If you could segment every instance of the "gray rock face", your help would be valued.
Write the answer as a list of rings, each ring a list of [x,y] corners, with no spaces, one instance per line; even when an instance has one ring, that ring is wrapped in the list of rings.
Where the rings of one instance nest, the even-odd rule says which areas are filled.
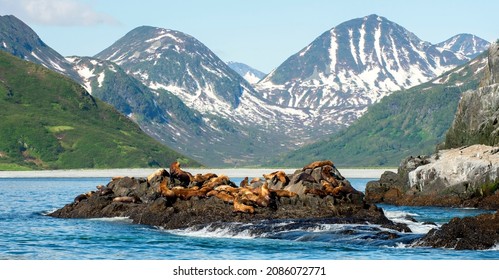
[[[429,159],[429,163],[421,166],[408,173],[408,183],[410,188],[415,188],[421,193],[430,195],[434,193],[441,194],[454,194],[467,199],[482,192],[481,187],[485,184],[497,181],[499,172],[499,148],[482,145],[475,145],[461,149],[443,150]]]
[[[463,94],[456,113],[453,123],[446,136],[445,145],[446,148],[455,148],[467,145],[477,144],[494,145],[499,144],[499,110],[498,112],[499,105],[499,46],[493,43],[489,49],[488,58],[488,63],[484,78],[479,89],[472,91],[468,91]]]
[[[499,83],[499,46],[496,42],[490,46],[489,51],[489,57],[488,70],[489,70],[491,74],[489,78],[488,83],[490,85],[494,84]]]

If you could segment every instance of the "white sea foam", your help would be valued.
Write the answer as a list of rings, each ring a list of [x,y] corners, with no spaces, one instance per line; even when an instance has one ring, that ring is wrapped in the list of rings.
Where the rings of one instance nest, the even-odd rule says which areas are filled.
[[[215,228],[211,226],[207,226],[200,229],[189,228],[185,229],[165,230],[172,234],[193,237],[221,238],[227,238],[248,239],[252,239],[257,236],[251,234],[249,230],[245,230],[239,231],[230,226],[225,227],[221,228]]]
[[[425,234],[427,233],[432,229],[440,227],[437,224],[437,226],[433,224],[424,224],[424,222],[416,222],[412,221],[407,217],[415,217],[420,216],[419,214],[403,211],[393,211],[385,210],[385,216],[392,221],[398,223],[403,223],[407,225],[411,230],[414,233],[421,234]]]
[[[484,251],[499,251],[499,243],[496,243],[494,246]]]
[[[104,217],[102,218],[92,218],[88,220],[92,220],[105,221],[110,222],[124,222],[131,223],[134,221],[128,217]]]

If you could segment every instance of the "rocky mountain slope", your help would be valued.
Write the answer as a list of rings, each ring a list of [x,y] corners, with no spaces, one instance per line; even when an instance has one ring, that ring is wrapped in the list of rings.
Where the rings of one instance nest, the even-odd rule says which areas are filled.
[[[314,112],[316,126],[349,125],[366,111],[367,107],[393,92],[423,83],[451,69],[468,61],[468,58],[441,47],[425,42],[401,26],[377,15],[372,15],[362,18],[354,19],[343,23],[324,33],[303,49],[289,58],[260,82],[256,87],[263,97],[277,104],[292,108],[307,108]],[[460,41],[453,45],[448,48],[458,48],[464,41]],[[483,45],[475,44],[476,49],[484,50]]]
[[[450,71],[428,82],[412,88],[396,92],[384,98],[378,103],[371,106],[365,114],[349,127],[333,135],[327,139],[303,147],[271,162],[270,165],[285,166],[295,166],[304,160],[316,160],[324,158],[333,158],[341,166],[397,166],[402,158],[419,153],[428,154],[435,151],[435,146],[444,140],[446,132],[451,124],[462,93],[467,90],[477,88],[484,74],[487,63],[487,55],[484,54],[464,65]]]
[[[496,42],[489,47],[487,68],[485,70],[485,76],[479,89],[464,93],[461,99],[452,125],[446,135],[445,144],[445,148],[456,148],[467,145],[478,144],[484,144],[494,146],[499,143],[499,46]]]
[[[78,84],[66,77],[39,65],[20,59],[0,50],[0,119],[0,169],[33,169],[44,168],[48,169],[141,167],[164,166],[177,159],[195,166],[196,162],[162,145],[147,135],[133,122],[116,111],[113,107],[91,96]]]
[[[14,16],[7,15],[5,16],[0,16],[0,49],[26,60],[42,65],[57,72],[70,77],[80,83],[80,77],[73,68],[71,64],[62,56],[43,42],[35,32],[26,24]]]
[[[294,136],[290,133],[294,127],[302,126],[308,115],[301,110],[291,110],[270,104],[259,96],[250,84],[229,67],[203,44],[187,34],[167,29],[144,26],[131,31],[111,46],[97,55],[98,59],[111,61],[119,66],[154,92],[156,101],[171,93],[180,99],[184,105],[202,117],[195,124],[195,131],[192,131],[192,125],[181,128],[182,134],[178,131],[173,144],[194,157],[217,165],[222,164],[236,165],[242,163],[247,163],[257,158],[268,156],[270,152],[287,150],[300,135]],[[169,129],[158,123],[142,124],[151,134],[162,140],[167,139],[165,133]],[[269,143],[279,141],[279,145],[269,146]],[[268,128],[273,129],[270,134]]]

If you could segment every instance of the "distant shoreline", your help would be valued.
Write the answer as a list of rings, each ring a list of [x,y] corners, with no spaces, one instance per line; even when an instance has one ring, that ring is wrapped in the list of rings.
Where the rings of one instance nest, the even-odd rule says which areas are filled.
[[[157,169],[151,169],[82,169],[60,170],[21,171],[0,171],[0,178],[106,178],[110,178],[119,176],[140,177],[146,177]],[[201,169],[193,168],[185,168],[185,170],[193,174],[204,173],[224,174],[230,177],[262,177],[262,174],[267,174],[278,170],[282,170],[289,174],[289,173],[293,174],[296,169],[261,168],[257,169],[248,168],[234,169],[212,168]],[[344,169],[338,168],[342,175],[348,179],[351,178],[379,178],[383,172],[388,171],[396,172],[396,169],[386,168],[388,169],[371,169],[367,168],[363,169]]]

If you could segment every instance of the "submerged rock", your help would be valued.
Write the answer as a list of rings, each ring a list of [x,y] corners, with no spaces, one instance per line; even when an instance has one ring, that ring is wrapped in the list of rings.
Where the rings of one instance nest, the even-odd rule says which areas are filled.
[[[343,177],[331,162],[318,162],[310,168],[298,170],[293,174],[286,174],[281,171],[263,175],[264,179],[254,180],[249,184],[246,179],[239,188],[227,176],[214,174],[209,176],[195,175],[188,174],[180,180],[169,176],[174,172],[158,171],[147,178],[114,178],[106,185],[98,188],[107,192],[100,191],[65,206],[50,214],[50,216],[64,218],[129,217],[134,223],[145,224],[171,229],[183,228],[219,222],[233,222],[250,223],[256,221],[282,219],[333,219],[338,223],[364,223],[377,224],[400,231],[410,232],[406,225],[394,223],[386,218],[382,210],[374,205],[366,204],[363,200],[363,194],[353,188],[348,180]],[[174,167],[176,174],[183,174],[176,164]],[[273,185],[274,189],[268,187]]]

